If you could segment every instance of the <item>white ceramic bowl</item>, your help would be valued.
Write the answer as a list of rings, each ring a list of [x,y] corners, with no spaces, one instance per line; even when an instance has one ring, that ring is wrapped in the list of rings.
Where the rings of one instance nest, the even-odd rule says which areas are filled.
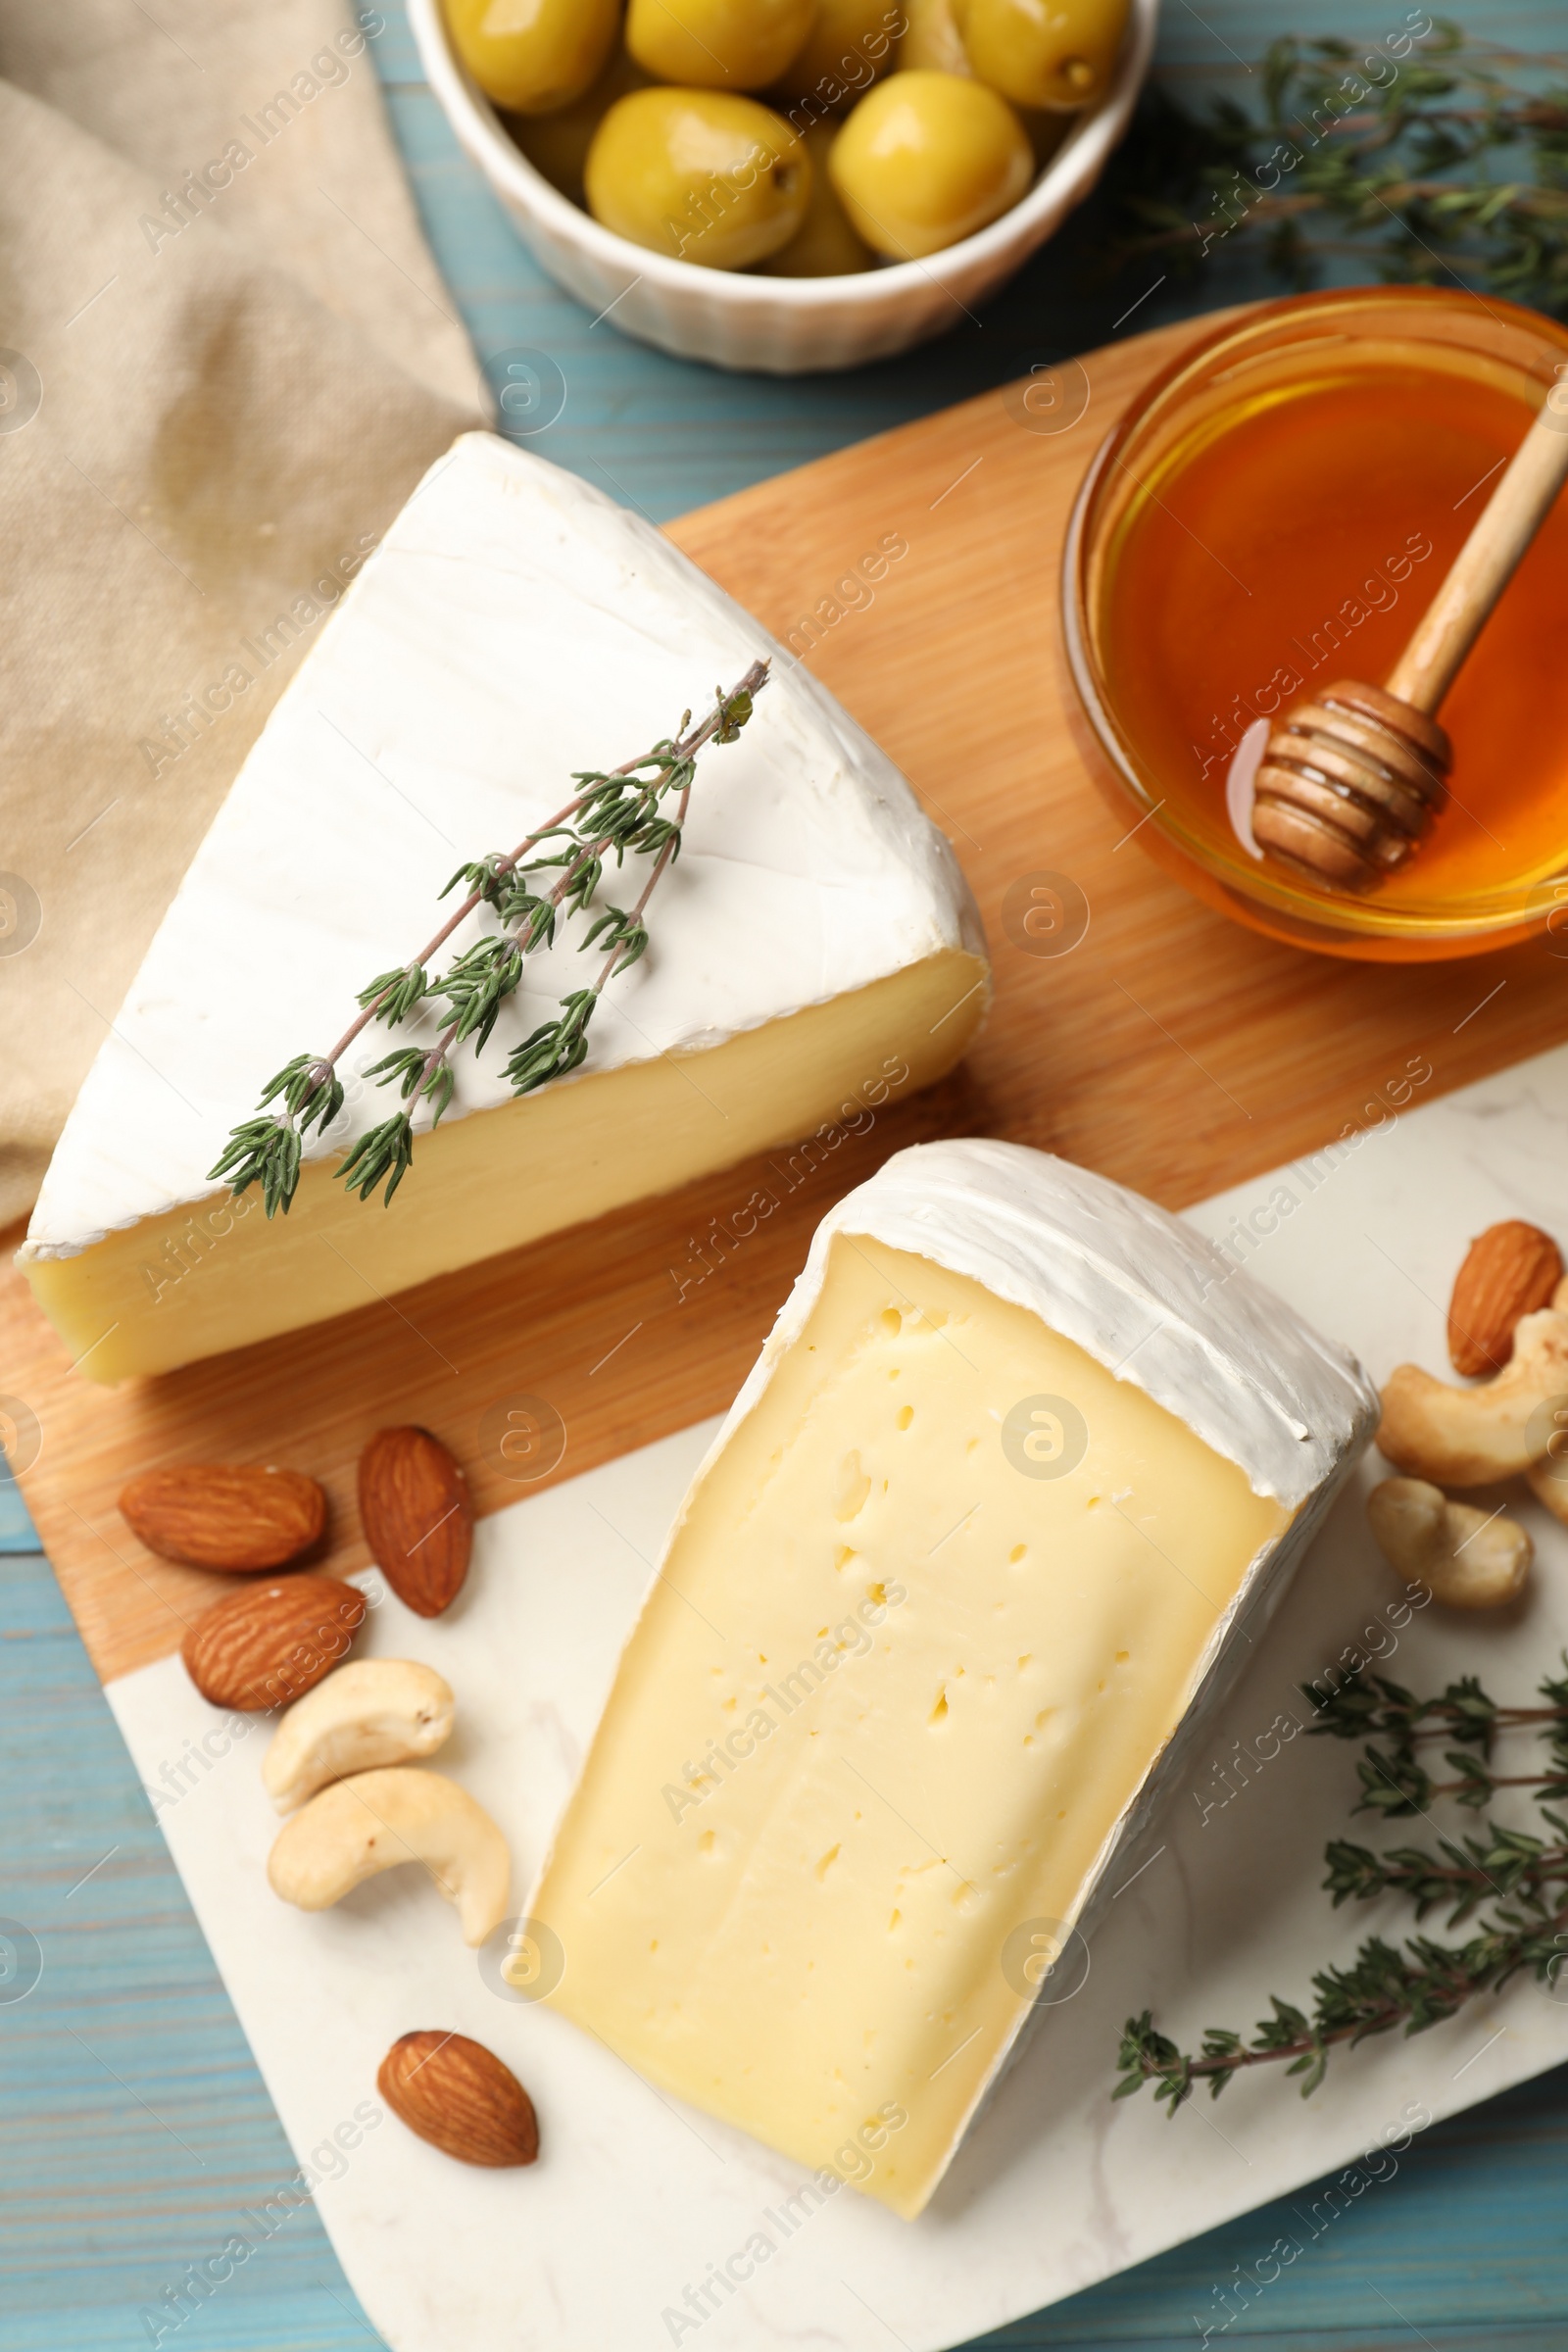
[[[1115,78],[1102,105],[1079,121],[1023,200],[988,227],[930,258],[838,278],[789,279],[714,270],[644,250],[602,226],[550,184],[518,150],[451,49],[439,0],[409,0],[409,17],[427,78],[463,145],[483,172],[542,267],[596,316],[612,313],[616,327],[672,353],[733,368],[785,373],[851,368],[900,352],[944,330],[1016,270],[1090,192],[1127,123],[1152,49],[1159,0],[1135,0]]]

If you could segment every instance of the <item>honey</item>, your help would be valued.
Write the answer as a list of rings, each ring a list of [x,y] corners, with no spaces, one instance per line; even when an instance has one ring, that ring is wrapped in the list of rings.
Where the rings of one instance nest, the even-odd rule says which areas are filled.
[[[1173,451],[1169,469],[1129,512],[1105,616],[1106,674],[1122,727],[1197,828],[1228,827],[1224,788],[1244,729],[1341,676],[1380,683],[1395,663],[1532,419],[1531,409],[1489,382],[1394,367],[1317,371],[1287,394],[1242,401],[1220,430],[1210,420],[1197,448]],[[1377,887],[1384,902],[1456,900],[1545,879],[1568,865],[1568,499],[1558,501],[1448,695],[1441,715],[1455,748],[1450,802],[1416,858]]]
[[[1395,664],[1527,430],[1552,375],[1568,372],[1568,339],[1552,321],[1471,298],[1369,289],[1269,307],[1153,385],[1102,452],[1079,504],[1074,670],[1102,746],[1151,821],[1139,839],[1215,903],[1268,928],[1345,953],[1471,953],[1551,910],[1553,879],[1568,874],[1568,494],[1547,517],[1439,712],[1454,746],[1449,804],[1408,864],[1354,898],[1252,855],[1226,803],[1233,760],[1244,734],[1342,677],[1381,684]]]

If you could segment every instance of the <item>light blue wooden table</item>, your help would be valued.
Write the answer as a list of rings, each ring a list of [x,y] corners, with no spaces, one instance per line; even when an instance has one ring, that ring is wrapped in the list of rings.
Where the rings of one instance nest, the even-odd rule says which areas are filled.
[[[376,2342],[309,2206],[296,2212],[205,2304],[166,2300],[294,2170],[292,2158],[51,1574],[37,1552],[14,1489],[0,1481],[0,1911],[36,1938],[43,1972],[24,1999],[0,1977],[0,2352],[129,2352],[159,2340],[183,2352],[347,2352]],[[566,411],[535,448],[662,518],[1104,338],[1129,298],[1125,286],[1094,298],[1074,289],[1079,231],[1070,232],[971,326],[924,352],[851,376],[791,382],[725,377],[650,353],[598,326],[540,277],[445,130],[396,13],[373,49],[445,279],[485,357],[519,345],[549,351],[568,381]],[[1568,2069],[1426,2132],[1393,2180],[1372,2190],[1227,2329],[1291,2352],[1362,2352],[1422,2343],[1451,2351],[1561,2352],[1568,2339]],[[1289,2204],[1263,2210],[989,2340],[1017,2347],[1195,2344],[1225,2313],[1216,2291],[1298,2225]],[[1275,29],[1341,30],[1374,37],[1403,20],[1403,0],[1366,12],[1273,0],[1168,0],[1159,70],[1187,80],[1238,71]],[[1472,0],[1471,26],[1536,51],[1564,39],[1563,0],[1505,6]],[[1266,289],[1229,262],[1188,292],[1152,297],[1140,326]]]

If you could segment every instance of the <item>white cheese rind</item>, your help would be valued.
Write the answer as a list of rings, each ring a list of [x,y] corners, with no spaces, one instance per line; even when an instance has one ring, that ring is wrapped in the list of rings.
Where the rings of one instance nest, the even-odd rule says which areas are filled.
[[[1378,1415],[1378,1396],[1351,1355],[1314,1332],[1274,1295],[1241,1272],[1196,1230],[1117,1184],[1053,1155],[1000,1141],[964,1139],[912,1147],[894,1155],[872,1179],[844,1198],[819,1225],[806,1265],[715,1442],[714,1452],[763,1391],[778,1355],[798,1335],[820,1290],[833,1235],[862,1233],[943,1264],[1035,1313],[1108,1369],[1140,1387],[1245,1472],[1254,1489],[1295,1509],[1362,1445]]]
[[[984,955],[980,921],[956,862],[897,769],[806,671],[655,528],[580,480],[487,434],[467,434],[431,469],[333,613],[255,746],[171,906],[83,1088],[47,1175],[22,1260],[69,1257],[148,1217],[222,1191],[207,1177],[231,1126],[252,1113],[262,1084],[298,1052],[324,1050],[352,1017],[357,990],[432,936],[442,916],[437,894],[460,861],[513,846],[569,797],[574,771],[620,764],[768,655],[774,671],[741,739],[702,758],[681,858],[660,887],[651,954],[610,989],[595,1021],[583,1075],[716,1043],[960,945]],[[461,1056],[451,1119],[509,1101],[506,1056],[590,971],[570,940],[530,960],[527,983],[507,1005],[482,1062]],[[311,1154],[325,1157],[395,1104],[364,1086]],[[357,1069],[387,1050],[385,1033],[368,1031],[350,1060]],[[398,1043],[433,1039],[439,1023],[428,1011],[398,1032]],[[454,953],[487,924],[481,915],[455,936]]]

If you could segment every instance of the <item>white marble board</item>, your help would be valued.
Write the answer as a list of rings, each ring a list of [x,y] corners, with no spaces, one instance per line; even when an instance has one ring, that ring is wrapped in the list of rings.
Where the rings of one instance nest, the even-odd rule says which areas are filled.
[[[1109,2103],[1121,2022],[1143,2007],[1188,2047],[1210,2022],[1250,2030],[1273,1989],[1306,2003],[1310,1970],[1408,1921],[1399,1905],[1332,1906],[1320,1889],[1322,1846],[1335,1834],[1394,1844],[1424,1825],[1348,1824],[1357,1749],[1335,1740],[1269,1734],[1281,1714],[1309,1719],[1298,1689],[1358,1640],[1384,1649],[1387,1671],[1421,1690],[1476,1670],[1496,1694],[1523,1699],[1568,1642],[1568,1531],[1523,1500],[1539,1560],[1526,1600],[1494,1618],[1423,1613],[1397,1633],[1383,1613],[1400,1592],[1367,1538],[1359,1495],[1384,1470],[1373,1453],[1342,1500],[1213,1730],[1212,1767],[1172,1800],[1095,1942],[1083,1989],[1051,2011],[920,2221],[907,2225],[847,2187],[814,2201],[795,2165],[650,2088],[622,2062],[559,2016],[509,1995],[462,1944],[455,1917],[419,1872],[389,1873],[324,1915],[293,1912],[270,1895],[264,1867],[277,1822],[258,1780],[268,1725],[232,1744],[174,1658],[117,1680],[108,1694],[316,2201],[352,2283],[392,2352],[645,2352],[701,2338],[703,2352],[807,2342],[824,2352],[937,2352],[1035,2310],[1331,2171],[1356,2167],[1347,2196],[1393,2171],[1413,2131],[1568,2058],[1568,2003],[1524,1981],[1417,2039],[1387,2037],[1337,2057],[1310,2102],[1265,2069],[1167,2119],[1149,2097]],[[573,1776],[668,1520],[714,1425],[708,1422],[514,1505],[481,1524],[466,1593],[445,1619],[418,1621],[380,1587],[358,1653],[426,1658],[457,1690],[460,1729],[440,1760],[490,1808],[512,1840],[519,1904]],[[1238,1236],[1257,1276],[1361,1356],[1375,1379],[1407,1356],[1442,1372],[1446,1293],[1468,1239],[1491,1221],[1517,1214],[1568,1236],[1568,1047],[1437,1101],[1366,1116],[1353,1144],[1237,1188],[1190,1213],[1216,1240]],[[487,2173],[452,2164],[379,2109],[374,2071],[397,2034],[421,2026],[460,2030],[495,2047],[531,2089],[541,2117],[543,2154],[530,2171]]]

